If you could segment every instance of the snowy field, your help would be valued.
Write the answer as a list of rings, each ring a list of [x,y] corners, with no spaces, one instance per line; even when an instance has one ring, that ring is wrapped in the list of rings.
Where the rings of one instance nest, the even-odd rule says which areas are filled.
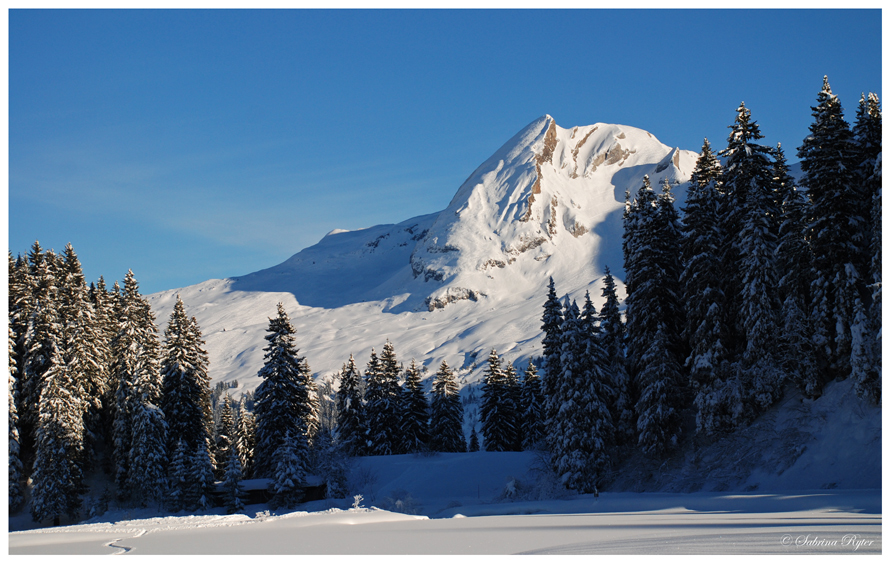
[[[333,508],[318,512],[297,511],[283,514],[173,516],[128,520],[121,513],[118,520],[9,534],[9,554],[500,554],[529,553],[533,554],[642,553],[660,554],[881,553],[881,500],[879,491],[832,491],[789,495],[773,494],[702,494],[604,493],[597,499],[586,497],[558,502],[544,501],[460,507],[451,517],[435,518],[391,512],[376,508],[342,509]]]
[[[687,493],[608,493],[533,500],[549,494],[537,472],[536,454],[479,452],[470,454],[441,454],[427,457],[410,455],[362,458],[351,467],[351,489],[365,491],[359,508],[352,508],[355,499],[314,501],[291,511],[271,512],[266,505],[249,505],[243,514],[226,515],[221,512],[193,516],[171,515],[145,509],[138,511],[115,510],[82,524],[9,533],[9,554],[454,554],[717,553],[726,554],[881,553],[881,490],[831,490],[740,493],[713,492]],[[26,514],[10,520],[11,530],[29,525]]]

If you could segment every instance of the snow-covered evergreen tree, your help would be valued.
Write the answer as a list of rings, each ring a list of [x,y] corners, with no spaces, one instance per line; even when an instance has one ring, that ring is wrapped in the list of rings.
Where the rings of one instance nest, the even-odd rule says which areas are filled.
[[[300,427],[300,420],[297,427],[287,431],[284,438],[277,448],[275,456],[275,470],[272,484],[274,495],[271,504],[277,508],[290,508],[297,504],[301,498],[306,475],[305,461],[308,455],[307,431],[304,427]]]
[[[161,375],[158,355],[160,347],[152,313],[148,304],[139,294],[138,283],[133,274],[130,270],[125,278],[125,283],[116,312],[118,323],[118,332],[112,344],[114,359],[112,367],[112,380],[116,386],[113,431],[113,442],[115,466],[115,475],[119,498],[128,498],[135,492],[130,488],[136,481],[130,477],[134,462],[133,456],[149,444],[138,444],[134,431],[137,417],[146,414],[145,410],[160,405],[161,393]],[[143,433],[139,439],[146,438],[149,434]]]
[[[365,395],[369,442],[369,454],[374,455],[391,455],[400,452],[401,402],[401,388],[399,384],[399,369],[393,345],[387,340],[379,361],[373,349],[365,374],[366,380],[366,391]]]
[[[236,445],[244,478],[251,478],[253,464],[255,444],[256,427],[254,415],[247,409],[246,400],[243,395],[239,403],[239,415],[237,421],[237,440]]]
[[[541,328],[544,334],[542,342],[544,363],[543,367],[544,371],[542,386],[544,401],[544,418],[545,428],[549,427],[558,406],[555,402],[555,397],[557,381],[561,373],[561,367],[559,363],[561,343],[562,307],[557,296],[553,279],[551,276],[549,281],[547,298],[545,302]]]
[[[181,439],[177,440],[176,445],[171,454],[167,470],[167,489],[165,497],[165,502],[168,509],[174,512],[177,512],[186,508],[186,504],[187,490],[189,486],[188,477],[189,460],[185,440]]]
[[[223,494],[223,501],[228,514],[244,511],[244,490],[241,484],[242,475],[239,457],[236,449],[230,447],[228,460],[222,486]]]
[[[852,133],[845,119],[840,100],[833,94],[826,76],[812,111],[814,121],[810,126],[810,132],[798,150],[803,176],[801,183],[806,189],[810,201],[807,232],[814,258],[815,279],[811,291],[816,351],[823,382],[850,375],[851,335],[855,301],[862,296],[866,283],[864,275],[867,270],[867,242],[862,235],[866,230],[867,218],[862,216],[862,191],[855,181],[856,161]]]
[[[680,279],[686,311],[684,337],[690,345],[690,354],[685,362],[690,372],[690,380],[694,394],[694,403],[697,408],[697,431],[708,433],[717,431],[713,424],[716,415],[711,411],[719,406],[713,401],[715,388],[723,385],[728,374],[726,351],[724,344],[727,334],[725,327],[725,296],[722,290],[721,246],[723,237],[718,216],[721,168],[706,138],[691,177],[685,206],[680,249],[683,268]]]
[[[161,369],[163,378],[161,408],[168,426],[167,439],[168,450],[172,452],[180,440],[184,440],[186,449],[192,452],[200,443],[206,443],[212,436],[212,419],[208,367],[208,358],[196,319],[187,317],[182,300],[178,296],[164,335],[165,339]]]
[[[191,510],[207,510],[212,507],[211,492],[214,485],[213,467],[209,440],[197,445],[192,451],[188,452],[187,479],[188,485],[185,496],[185,506]]]
[[[585,332],[593,336],[599,334],[600,330],[598,314],[590,296],[589,291],[586,290],[584,304],[581,313],[580,318],[584,327]]]
[[[506,395],[510,411],[513,413],[513,434],[510,442],[512,451],[521,451],[523,438],[521,423],[521,385],[515,367],[511,360],[503,370]]]
[[[458,385],[453,372],[444,360],[433,379],[432,391],[430,429],[431,445],[432,450],[442,452],[467,452],[467,446],[462,429],[464,416],[463,405],[460,398]]]
[[[773,172],[777,202],[781,212],[775,258],[776,270],[779,277],[777,291],[780,300],[778,352],[779,364],[787,379],[795,382],[804,393],[812,398],[818,395],[820,377],[817,372],[811,322],[807,312],[810,301],[810,290],[813,280],[812,255],[805,236],[806,201],[788,172],[784,153],[780,144],[776,147]]]
[[[632,201],[628,198],[625,209],[624,220],[624,258],[626,277],[626,335],[628,368],[632,378],[642,369],[642,355],[649,347],[649,342],[663,311],[658,307],[659,286],[662,276],[661,257],[656,244],[658,234],[654,228],[657,199],[647,175],[643,180],[643,184]]]
[[[277,464],[275,457],[288,431],[296,438],[302,435],[308,446],[309,437],[317,426],[317,398],[305,358],[300,356],[294,341],[294,329],[283,306],[279,302],[277,318],[271,318],[266,337],[268,344],[265,349],[264,365],[257,374],[263,380],[256,390],[255,401],[256,435],[254,476],[272,476]]]
[[[37,439],[31,493],[31,513],[35,523],[50,519],[58,526],[62,513],[74,517],[83,503],[80,496],[83,492],[82,471],[79,463],[83,448],[83,422],[80,392],[67,369],[58,347],[52,347],[49,362],[50,368],[43,374],[38,411]]]
[[[610,462],[609,450],[614,441],[614,429],[607,402],[612,395],[608,377],[603,368],[605,358],[596,335],[591,333],[589,324],[573,303],[564,313],[562,353],[560,361],[563,371],[558,392],[560,407],[554,425],[556,432],[551,438],[551,461],[560,480],[566,487],[585,493],[594,491],[600,486]]]
[[[640,396],[637,406],[637,419],[638,443],[644,453],[650,455],[658,455],[677,446],[681,435],[681,420],[680,411],[682,407],[676,390],[681,388],[683,375],[679,364],[669,348],[669,340],[664,325],[659,324],[650,347],[643,353],[641,361],[643,368],[637,378]]]
[[[345,453],[338,443],[333,440],[333,435],[327,432],[320,432],[313,445],[312,463],[308,471],[322,478],[325,486],[326,498],[333,499],[345,498],[349,492],[349,455]]]
[[[735,417],[736,424],[757,414],[775,402],[780,395],[782,386],[782,373],[778,366],[777,345],[780,337],[777,316],[780,304],[777,289],[779,279],[776,270],[776,238],[780,230],[781,200],[774,172],[773,148],[756,143],[763,137],[749,110],[742,104],[738,109],[726,149],[720,153],[726,158],[722,182],[726,211],[721,219],[727,226],[728,248],[724,253],[724,269],[733,276],[723,294],[734,296],[725,303],[736,323],[722,328],[731,336],[721,342],[731,357],[736,358],[733,368],[742,387],[741,391],[730,396],[740,396],[745,404],[733,406],[733,412],[746,414],[744,418]]]
[[[663,185],[661,194],[656,197],[647,176],[635,199],[625,207],[625,265],[628,281],[627,287],[626,332],[628,369],[639,398],[636,404],[638,443],[646,453],[658,455],[674,446],[680,431],[680,416],[670,414],[683,407],[685,388],[680,359],[685,357],[680,335],[682,314],[679,297],[679,225],[669,185]],[[670,384],[658,380],[658,375],[670,377]],[[650,425],[663,425],[656,429]]]
[[[127,488],[133,501],[141,506],[153,503],[160,505],[163,499],[163,494],[167,487],[165,469],[168,463],[166,440],[166,426],[163,413],[160,409],[147,400],[142,400],[135,404],[133,415],[132,446]]]
[[[228,393],[226,393],[221,404],[215,431],[215,446],[213,452],[214,457],[215,475],[220,479],[224,478],[230,456],[230,451],[235,447],[235,443],[237,439],[235,427],[235,423],[231,399]]]
[[[401,422],[402,450],[406,453],[411,453],[427,450],[430,438],[429,433],[430,406],[423,388],[419,368],[413,358],[411,364],[405,372],[406,378],[402,396]]]
[[[781,395],[783,376],[778,366],[777,344],[781,335],[776,316],[779,306],[777,291],[778,280],[774,260],[775,254],[776,210],[774,209],[770,178],[763,178],[764,185],[756,181],[749,186],[745,221],[738,244],[741,261],[742,287],[742,301],[740,305],[740,326],[745,337],[746,346],[740,359],[743,381],[749,381],[754,414],[761,412],[773,404]],[[764,162],[769,171],[768,162]]]
[[[8,343],[9,377],[8,381],[9,389],[8,415],[8,505],[10,512],[14,512],[22,505],[24,498],[21,484],[23,477],[23,467],[21,461],[16,400],[16,380],[15,375],[17,371],[15,356],[15,335],[11,322],[8,328]]]
[[[108,383],[107,363],[103,360],[109,355],[107,350],[108,342],[99,329],[82,271],[80,262],[70,242],[65,248],[62,265],[59,275],[59,309],[62,332],[61,344],[65,363],[72,379],[80,392],[86,431],[91,438],[86,441],[89,456],[92,455],[93,446],[100,438],[100,411],[103,405],[101,400],[107,391]]]
[[[546,435],[544,420],[544,402],[541,379],[537,374],[537,369],[531,360],[525,371],[521,387],[520,403],[521,411],[520,419],[522,442],[522,449],[527,450],[543,448]]]
[[[482,395],[482,400],[479,411],[486,451],[512,451],[515,447],[516,430],[515,425],[517,421],[516,410],[513,400],[512,393],[500,364],[500,359],[494,348],[489,355],[487,370],[483,376]]]
[[[368,431],[364,409],[361,375],[356,366],[354,358],[352,354],[340,373],[340,384],[337,394],[338,418],[337,433],[339,446],[347,455],[356,456],[366,455],[367,449],[367,437]]]
[[[882,128],[879,98],[876,94],[870,93],[861,97],[853,132],[856,155],[855,177],[863,193],[861,215],[869,220],[863,235],[867,245],[868,273],[865,279],[869,285],[868,290],[860,293],[851,330],[853,342],[852,347],[851,366],[857,392],[862,397],[866,397],[874,404],[880,404],[881,392],[881,236],[881,136]]]
[[[62,330],[58,313],[58,291],[52,251],[44,253],[36,241],[29,256],[30,266],[29,270],[31,297],[27,306],[30,311],[23,343],[23,354],[19,393],[19,410],[22,445],[24,449],[26,468],[36,446],[36,434],[38,423],[41,391],[44,385],[44,375],[53,366],[52,359],[55,353],[60,351],[62,339]]]
[[[614,428],[615,443],[619,446],[634,442],[636,434],[633,396],[625,357],[624,326],[621,317],[615,282],[608,267],[606,265],[602,296],[606,299],[599,314],[599,342],[606,359],[605,372],[611,376],[610,386],[615,394],[609,406]]]
[[[26,260],[20,256],[14,260],[10,251],[9,256],[8,298],[8,310],[9,326],[15,336],[10,356],[12,366],[13,358],[16,370],[15,375],[17,382],[15,399],[17,412],[21,416],[28,405],[23,401],[25,376],[24,366],[27,355],[27,350],[25,341],[35,304],[34,295],[34,289],[35,283]],[[20,432],[20,437],[26,440],[27,434],[24,426]]]

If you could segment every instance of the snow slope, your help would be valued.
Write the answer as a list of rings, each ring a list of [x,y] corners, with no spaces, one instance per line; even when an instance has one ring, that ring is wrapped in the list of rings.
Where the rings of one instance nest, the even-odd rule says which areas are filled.
[[[695,164],[696,153],[668,147],[643,130],[625,126],[602,124],[562,129],[547,115],[525,127],[469,176],[444,211],[357,231],[336,230],[277,266],[242,277],[209,281],[148,296],[162,329],[179,294],[189,313],[197,318],[206,339],[214,382],[238,380],[243,389],[253,389],[259,382],[255,375],[262,364],[265,329],[278,301],[283,302],[298,332],[297,343],[317,377],[336,373],[352,353],[363,368],[373,347],[379,351],[388,338],[402,361],[417,359],[432,375],[443,360],[460,369],[462,387],[479,379],[482,365],[492,348],[521,367],[541,352],[540,314],[549,275],[554,277],[559,292],[581,300],[588,289],[596,304],[601,301],[601,278],[607,265],[622,285],[621,232],[625,190],[635,193],[647,173],[655,187],[663,180],[677,184],[676,195],[681,206],[685,183]]]

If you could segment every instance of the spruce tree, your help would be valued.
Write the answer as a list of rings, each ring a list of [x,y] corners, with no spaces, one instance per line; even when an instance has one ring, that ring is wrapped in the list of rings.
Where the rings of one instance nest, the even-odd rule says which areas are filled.
[[[590,297],[589,291],[586,291],[584,304],[581,313],[580,318],[582,322],[584,331],[593,336],[597,335],[600,331],[599,321],[599,317]]]
[[[107,344],[104,335],[100,333],[79,260],[70,242],[65,248],[62,266],[59,277],[59,308],[62,333],[62,340],[61,344],[65,363],[75,384],[79,389],[86,430],[91,437],[88,441],[90,450],[99,439],[100,411],[108,383],[107,364],[102,361],[107,355]]]
[[[215,474],[219,480],[224,478],[226,473],[231,451],[234,447],[237,439],[230,395],[226,393],[222,402],[219,418],[216,425],[214,454],[215,464]]]
[[[182,300],[178,296],[167,327],[164,333],[165,338],[161,371],[163,377],[161,407],[167,423],[167,447],[170,452],[174,451],[178,442],[183,439],[186,450],[191,451],[211,439],[212,419],[207,356],[196,319],[187,317]]]
[[[521,423],[521,385],[515,367],[511,360],[504,369],[504,380],[507,402],[513,417],[513,433],[510,439],[511,451],[521,451],[523,438]]]
[[[544,374],[542,387],[544,399],[544,417],[545,427],[549,426],[558,406],[555,402],[555,395],[558,378],[561,373],[561,367],[559,363],[561,343],[562,307],[557,296],[553,279],[551,276],[549,281],[547,298],[545,302],[541,328],[544,333],[542,344],[543,348]]]
[[[659,324],[650,346],[642,355],[643,368],[637,377],[640,396],[637,406],[637,419],[638,443],[644,454],[657,456],[677,447],[681,433],[681,420],[680,411],[682,407],[675,390],[682,386],[682,372],[679,364],[670,350],[667,332],[663,324]]]
[[[132,436],[133,444],[130,456],[130,463],[127,488],[133,501],[139,505],[146,506],[152,503],[159,505],[163,499],[163,492],[167,489],[165,469],[168,463],[166,440],[166,425],[163,412],[149,401],[143,399],[136,404],[132,419],[133,423]]]
[[[522,443],[522,449],[527,450],[538,449],[543,447],[546,435],[544,420],[544,402],[541,381],[534,363],[530,361],[524,374],[521,389],[520,408],[520,416]]]
[[[244,478],[251,478],[254,456],[256,428],[254,414],[247,409],[246,400],[243,395],[239,404],[239,414],[237,424],[238,431],[237,432],[238,438],[236,443],[242,474]]]
[[[291,508],[301,500],[306,473],[305,461],[308,455],[307,430],[298,424],[297,428],[288,430],[284,438],[277,448],[275,455],[275,471],[272,485],[274,494],[271,504],[277,508]]]
[[[563,338],[561,361],[563,372],[558,393],[561,408],[557,411],[555,425],[556,433],[551,442],[552,463],[562,483],[567,487],[583,493],[594,492],[601,484],[610,461],[609,450],[613,443],[614,430],[608,404],[612,394],[607,375],[603,368],[605,358],[595,334],[591,334],[589,324],[574,304],[565,310],[562,330]]]
[[[779,315],[780,321],[778,348],[779,365],[787,378],[792,381],[809,397],[818,396],[819,382],[813,344],[812,326],[807,310],[810,299],[809,294],[813,279],[812,256],[805,234],[806,201],[788,172],[784,153],[780,144],[776,147],[773,173],[778,206],[781,211],[775,255],[776,272],[779,278],[777,288],[778,297],[781,302]]]
[[[365,409],[363,404],[361,375],[356,366],[354,358],[351,354],[348,361],[343,367],[340,374],[340,385],[337,393],[338,419],[337,435],[340,446],[347,455],[356,456],[366,455],[367,447],[367,435],[368,431],[365,416]]]
[[[183,439],[180,438],[173,449],[167,471],[167,489],[165,497],[165,501],[168,509],[174,512],[177,512],[186,508],[186,503],[187,491],[189,486],[188,477],[188,472],[189,462],[187,452],[187,447]]]
[[[743,229],[740,234],[739,251],[741,261],[742,301],[740,305],[740,328],[744,334],[746,345],[740,360],[744,381],[749,382],[754,415],[771,406],[780,396],[784,377],[778,367],[778,352],[776,344],[779,340],[780,334],[777,318],[779,306],[777,291],[778,280],[775,267],[775,219],[777,215],[774,208],[771,188],[772,184],[766,180],[763,185],[757,180],[748,187],[747,208]]]
[[[674,445],[673,438],[680,434],[680,417],[670,414],[684,406],[685,384],[680,362],[685,352],[680,336],[682,313],[679,296],[679,225],[669,185],[663,185],[661,194],[656,196],[646,176],[635,200],[625,208],[625,265],[628,279],[626,316],[627,356],[630,375],[640,398],[636,404],[638,443],[646,453],[660,455]],[[664,385],[654,374],[671,376],[670,384]],[[652,426],[672,423],[673,427],[652,428]],[[656,347],[664,347],[654,356]],[[655,359],[660,365],[652,365]]]
[[[433,380],[432,389],[430,435],[431,439],[431,450],[442,452],[464,452],[468,450],[462,427],[464,415],[459,393],[459,389],[453,372],[444,360]]]
[[[287,434],[308,444],[310,437],[317,425],[316,410],[317,399],[305,359],[300,356],[294,341],[294,331],[283,305],[279,302],[277,318],[271,318],[267,331],[264,364],[257,375],[263,380],[256,390],[255,401],[256,437],[254,475],[261,477],[271,477],[276,470],[276,453],[282,445]]]
[[[369,454],[374,455],[392,455],[400,452],[401,402],[401,388],[399,384],[399,369],[393,345],[387,340],[379,361],[373,349],[365,374],[366,380],[366,406],[369,442]]]
[[[614,437],[616,445],[620,446],[633,442],[636,436],[632,389],[628,374],[625,353],[625,330],[621,317],[615,283],[608,267],[606,267],[602,295],[605,301],[599,314],[600,320],[599,342],[606,359],[606,373],[611,376],[610,385],[614,391],[614,396],[609,406],[614,428]]]
[[[401,421],[402,450],[407,453],[412,453],[426,450],[430,439],[429,432],[430,406],[423,389],[420,374],[420,370],[413,359],[406,372],[406,379],[402,397],[402,412]]]
[[[500,364],[500,359],[496,351],[492,349],[488,361],[488,367],[483,377],[482,396],[482,402],[480,406],[480,416],[486,451],[513,451],[515,444],[515,435],[516,413],[510,388]]]
[[[222,487],[223,491],[223,501],[228,514],[244,511],[244,490],[241,484],[242,475],[240,462],[238,454],[234,448],[230,448]]]
[[[655,217],[657,198],[646,175],[634,201],[627,201],[624,218],[624,258],[626,277],[626,325],[627,359],[630,376],[634,377],[642,368],[642,355],[649,347],[649,343],[660,318],[661,309],[657,306],[662,276],[661,257],[658,251],[656,241],[658,234],[655,228]]]
[[[108,291],[103,277],[100,277],[94,287],[91,283],[90,300],[93,305],[97,336],[100,343],[97,350],[100,355],[98,361],[106,377],[100,400],[98,428],[93,428],[92,432],[97,435],[97,440],[107,440],[114,401],[115,386],[112,377],[112,343],[117,331],[117,325],[114,313],[116,297]]]
[[[736,424],[757,414],[775,402],[781,393],[782,373],[778,367],[777,346],[779,331],[777,316],[780,304],[777,291],[778,279],[776,268],[776,238],[780,230],[781,202],[774,171],[773,148],[756,143],[763,137],[749,110],[742,104],[738,109],[726,149],[720,153],[726,158],[722,184],[726,206],[721,220],[727,225],[723,266],[732,278],[724,288],[724,295],[734,296],[726,302],[730,320],[723,328],[729,336],[721,342],[734,362],[732,368],[737,374],[731,378],[742,386],[727,396],[741,397],[743,404],[731,406],[734,413],[745,413],[743,417],[733,416]]]
[[[684,362],[690,371],[690,378],[695,397],[694,402],[699,407],[698,431],[708,431],[701,423],[711,416],[707,411],[710,403],[702,398],[711,392],[716,380],[721,378],[721,366],[726,361],[724,343],[726,336],[722,314],[725,307],[725,296],[722,291],[721,228],[718,218],[719,191],[721,168],[706,138],[690,180],[681,232],[681,260],[683,268],[680,278],[683,300],[686,305],[684,336],[690,347],[690,354]]]
[[[853,325],[851,329],[853,343],[851,353],[851,365],[852,373],[859,396],[868,398],[873,404],[880,404],[881,386],[881,238],[881,113],[878,96],[872,92],[861,98],[853,131],[856,168],[854,174],[856,181],[861,187],[862,199],[859,213],[869,221],[863,234],[867,248],[867,275],[863,274],[869,286],[866,291],[860,293],[856,306]]]
[[[186,507],[191,510],[209,510],[212,506],[211,495],[214,485],[213,467],[209,442],[205,441],[196,445],[192,451],[188,452],[187,480],[188,484],[185,496]]]
[[[853,139],[839,100],[833,93],[826,76],[812,111],[814,121],[810,126],[810,132],[798,150],[803,176],[801,183],[806,189],[810,201],[807,230],[807,237],[813,250],[815,277],[811,291],[816,351],[823,382],[836,378],[845,378],[850,374],[851,334],[855,301],[862,296],[866,282],[863,275],[866,271],[866,242],[863,238],[866,218],[861,215],[862,194],[854,179],[856,166]]]
[[[154,407],[160,406],[161,394],[161,375],[158,355],[160,347],[152,313],[148,304],[139,294],[138,283],[130,270],[125,278],[125,284],[116,313],[118,320],[118,332],[112,344],[114,359],[112,367],[112,378],[116,385],[113,430],[113,442],[115,466],[115,477],[120,498],[125,499],[139,492],[132,489],[132,485],[138,483],[138,473],[131,476],[134,465],[134,457],[144,448],[154,447],[138,441],[150,438],[148,431],[137,437],[134,433],[138,417],[145,415]]]
[[[27,353],[25,344],[25,340],[35,303],[34,298],[34,282],[27,261],[20,256],[14,260],[10,251],[9,256],[8,296],[8,310],[9,326],[14,335],[14,340],[10,359],[14,357],[18,387],[16,397],[17,410],[23,409],[20,395],[23,395],[24,371],[24,364]]]
[[[20,394],[20,412],[21,435],[26,467],[36,447],[35,441],[39,415],[38,410],[41,391],[44,385],[44,375],[53,366],[52,358],[62,345],[62,329],[58,312],[58,290],[51,252],[43,253],[36,241],[29,257],[32,295],[30,307],[30,313],[24,339]],[[59,361],[64,361],[60,354]]]
[[[31,513],[35,523],[50,519],[58,526],[62,513],[75,517],[81,505],[82,483],[83,475],[79,464],[83,448],[83,423],[80,393],[63,361],[62,354],[58,347],[52,347],[49,368],[43,377],[38,408],[38,423],[36,431],[36,454],[32,478]]]
[[[21,460],[18,425],[18,417],[16,403],[16,382],[15,375],[17,371],[15,359],[15,335],[11,322],[8,328],[9,367],[8,436],[8,506],[11,513],[18,509],[22,504],[24,500],[21,484],[23,477],[23,468]]]

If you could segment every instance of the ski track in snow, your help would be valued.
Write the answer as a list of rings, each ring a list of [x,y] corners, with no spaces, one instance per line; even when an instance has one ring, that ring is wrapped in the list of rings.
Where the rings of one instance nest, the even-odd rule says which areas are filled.
[[[120,549],[121,550],[111,555],[119,555],[129,553],[133,548],[117,544],[123,540],[123,538],[119,538],[105,544],[110,548]],[[136,534],[131,537],[133,538],[137,538],[145,534],[147,530],[145,529],[139,529]]]

